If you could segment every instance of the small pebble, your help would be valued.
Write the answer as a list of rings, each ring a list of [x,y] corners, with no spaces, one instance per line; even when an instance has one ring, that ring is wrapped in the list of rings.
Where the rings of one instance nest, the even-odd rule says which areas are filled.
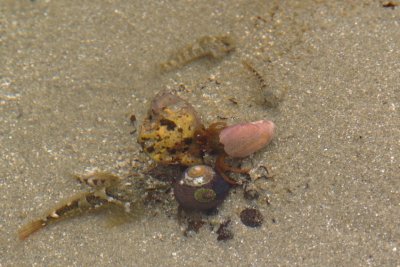
[[[260,211],[256,209],[252,208],[245,208],[240,214],[240,218],[243,224],[249,227],[258,227],[262,225],[263,221],[263,217]]]

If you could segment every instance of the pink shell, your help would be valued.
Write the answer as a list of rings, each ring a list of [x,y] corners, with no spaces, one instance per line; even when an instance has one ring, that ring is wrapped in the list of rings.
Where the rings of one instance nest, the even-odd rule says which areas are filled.
[[[259,121],[246,123],[242,123],[230,126],[223,129],[219,135],[220,143],[224,145],[224,149],[227,154],[232,157],[245,157],[257,151],[265,146],[270,143],[273,137],[276,126],[272,121],[266,120],[261,120]]]

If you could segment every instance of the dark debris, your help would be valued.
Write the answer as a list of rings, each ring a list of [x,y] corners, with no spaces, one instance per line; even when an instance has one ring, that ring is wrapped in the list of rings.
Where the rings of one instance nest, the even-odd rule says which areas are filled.
[[[158,165],[148,171],[147,174],[160,181],[172,183],[178,179],[179,179],[185,169],[185,167],[184,166],[176,165],[169,165],[167,166],[159,164]]]
[[[243,224],[249,227],[258,227],[262,225],[264,219],[261,213],[258,209],[250,208],[245,208],[240,214],[240,218]]]
[[[206,222],[200,219],[188,219],[188,222],[186,230],[184,232],[184,236],[186,237],[190,236],[190,233],[195,232],[193,233],[198,233],[200,229],[205,223]]]
[[[394,7],[400,6],[400,3],[396,3],[396,2],[389,1],[389,2],[383,4],[382,6],[385,8],[391,8],[393,10],[396,8]]]
[[[229,219],[222,223],[221,223],[216,233],[218,234],[217,240],[220,241],[226,241],[232,239],[233,239],[234,235],[232,231],[229,226],[231,222],[231,220]]]

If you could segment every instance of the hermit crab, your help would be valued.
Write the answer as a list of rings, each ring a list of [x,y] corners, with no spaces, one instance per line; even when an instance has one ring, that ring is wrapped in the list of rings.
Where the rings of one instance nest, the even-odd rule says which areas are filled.
[[[174,194],[181,207],[194,210],[202,210],[214,208],[221,203],[231,186],[241,183],[229,177],[228,172],[247,173],[247,169],[234,168],[225,163],[225,157],[240,158],[248,156],[267,145],[272,140],[276,126],[272,121],[264,120],[228,126],[221,122],[212,123],[207,129],[201,122],[200,117],[195,110],[189,103],[178,96],[165,91],[157,94],[151,104],[148,114],[139,131],[138,142],[151,158],[159,164],[168,165],[178,165],[189,166],[182,179],[174,179]],[[213,167],[205,165],[204,154],[215,155],[215,162]]]

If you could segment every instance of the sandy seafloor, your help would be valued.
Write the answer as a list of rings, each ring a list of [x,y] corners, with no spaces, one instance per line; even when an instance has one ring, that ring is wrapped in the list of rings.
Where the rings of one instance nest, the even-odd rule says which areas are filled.
[[[0,266],[400,266],[400,8],[384,8],[381,1],[312,1],[308,0],[288,1],[118,1],[46,1],[0,0]],[[135,221],[112,228],[106,226],[107,215],[90,215],[61,222],[44,229],[22,242],[17,239],[17,228],[42,214],[58,201],[85,189],[67,176],[93,168],[123,175],[143,171],[149,163],[136,141],[129,120],[130,114],[135,114],[139,122],[143,119],[153,96],[162,89],[172,90],[193,104],[207,124],[225,117],[229,123],[271,118],[277,125],[276,137],[270,145],[244,161],[244,165],[253,167],[253,178],[266,165],[274,175],[273,179],[259,178],[256,183],[270,199],[269,205],[263,200],[252,202],[244,200],[241,188],[233,190],[212,220],[231,219],[234,238],[226,242],[216,241],[217,235],[206,226],[197,234],[185,237],[175,215],[177,203],[156,207]],[[157,66],[172,53],[203,36],[229,34],[236,39],[236,50],[221,60],[201,60],[164,74],[159,73]],[[241,223],[238,214],[243,207],[255,206],[264,214],[265,222],[259,229],[248,228]],[[242,61],[250,62],[265,80],[265,87],[242,65]],[[280,96],[279,106],[273,109],[264,103],[270,92]]]

